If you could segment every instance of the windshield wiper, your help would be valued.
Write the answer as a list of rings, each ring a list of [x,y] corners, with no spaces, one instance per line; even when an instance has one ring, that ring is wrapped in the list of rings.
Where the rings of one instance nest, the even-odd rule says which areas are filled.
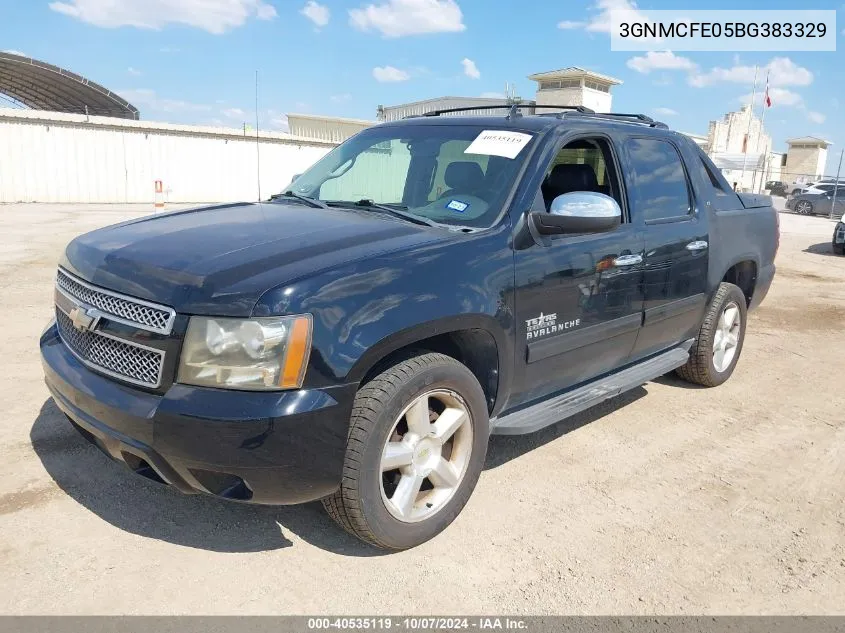
[[[310,205],[311,206],[317,208],[328,209],[330,206],[319,200],[297,194],[292,191],[288,191],[283,193],[275,194],[270,197],[270,201],[278,200],[284,198],[292,198]]]
[[[420,225],[435,227],[440,227],[441,225],[429,219],[409,213],[395,207],[376,203],[372,200],[368,199],[363,199],[356,202],[341,202],[340,204],[364,208],[371,210],[380,210],[392,215]]]

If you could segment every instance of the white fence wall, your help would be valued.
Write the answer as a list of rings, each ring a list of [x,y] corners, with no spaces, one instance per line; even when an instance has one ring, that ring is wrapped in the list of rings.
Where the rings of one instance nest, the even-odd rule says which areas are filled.
[[[167,202],[221,202],[258,199],[258,165],[260,161],[260,182],[262,199],[282,190],[296,173],[300,173],[333,148],[335,143],[277,133],[261,133],[257,141],[254,130],[249,136],[237,129],[184,126],[47,112],[0,109],[0,202],[109,203],[153,203],[155,198],[154,182],[161,179]]]

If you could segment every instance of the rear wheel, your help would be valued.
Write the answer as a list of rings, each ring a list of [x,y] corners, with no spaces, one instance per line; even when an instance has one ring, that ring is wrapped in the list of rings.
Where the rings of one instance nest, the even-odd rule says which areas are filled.
[[[743,346],[747,314],[746,299],[741,289],[733,284],[721,283],[709,306],[698,335],[690,352],[690,358],[686,365],[675,371],[678,375],[689,382],[710,387],[721,385],[731,376],[738,361]]]
[[[322,501],[330,516],[353,535],[378,547],[400,550],[416,546],[439,534],[455,519],[470,497],[483,467],[489,434],[489,421],[484,393],[474,375],[463,365],[450,357],[433,353],[422,353],[388,368],[360,389],[355,399],[341,486],[335,494]]]
[[[796,213],[804,215],[808,215],[812,214],[813,210],[813,206],[811,202],[805,200],[801,200],[796,204],[795,209]]]

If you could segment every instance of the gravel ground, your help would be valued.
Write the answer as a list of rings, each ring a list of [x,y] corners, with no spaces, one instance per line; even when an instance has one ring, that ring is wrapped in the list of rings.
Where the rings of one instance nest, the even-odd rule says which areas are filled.
[[[384,555],[338,530],[317,504],[286,508],[250,507],[181,494],[134,475],[103,456],[76,434],[47,397],[37,352],[37,337],[51,313],[52,280],[59,252],[72,236],[99,226],[149,213],[149,207],[0,205],[0,312],[7,334],[2,350],[10,364],[0,388],[4,414],[0,423],[0,614],[233,614],[276,613],[416,614],[845,613],[845,393],[842,370],[845,353],[845,259],[830,255],[831,221],[783,214],[778,274],[766,303],[751,316],[743,356],[731,381],[719,389],[700,389],[665,377],[565,422],[530,436],[493,438],[485,471],[467,508],[447,532],[413,551]]]

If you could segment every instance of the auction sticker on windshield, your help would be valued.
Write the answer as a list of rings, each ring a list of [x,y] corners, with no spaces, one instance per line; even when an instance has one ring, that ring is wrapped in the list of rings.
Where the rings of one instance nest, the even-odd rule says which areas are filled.
[[[514,160],[531,139],[533,135],[517,132],[507,131],[485,130],[475,139],[465,151],[466,154],[475,154],[499,156]]]

